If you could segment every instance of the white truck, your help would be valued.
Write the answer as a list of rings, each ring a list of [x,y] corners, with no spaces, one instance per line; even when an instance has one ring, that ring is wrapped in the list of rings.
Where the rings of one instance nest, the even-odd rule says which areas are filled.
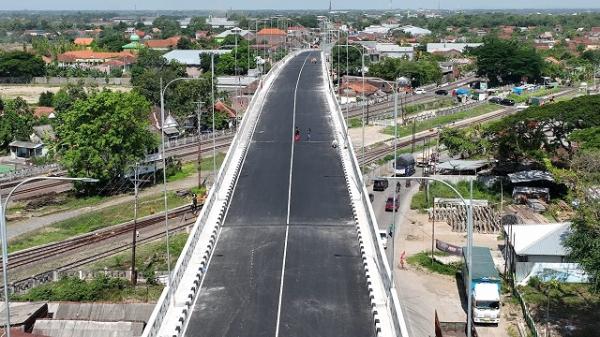
[[[487,323],[498,324],[500,320],[500,288],[501,280],[498,272],[494,264],[489,248],[485,247],[478,247],[474,246],[472,256],[472,268],[471,279],[473,318],[474,323]],[[463,247],[463,256],[464,262],[462,274],[467,296],[468,296],[468,284],[467,251],[466,247]]]

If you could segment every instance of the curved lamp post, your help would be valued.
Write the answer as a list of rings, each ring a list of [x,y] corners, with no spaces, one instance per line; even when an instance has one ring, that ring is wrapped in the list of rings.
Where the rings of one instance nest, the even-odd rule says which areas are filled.
[[[79,181],[89,183],[99,182],[97,179],[84,177],[85,178],[54,177],[39,176],[25,179],[11,189],[11,191],[7,194],[5,202],[2,204],[1,195],[0,196],[0,202],[1,206],[0,215],[0,237],[2,241],[2,257],[3,279],[4,294],[6,309],[5,333],[7,337],[10,337],[10,313],[8,285],[8,246],[7,242],[8,238],[6,224],[6,219],[5,215],[8,204],[13,193],[20,187],[25,184],[33,181],[42,180]]]
[[[467,202],[462,195],[458,192],[454,186],[443,180],[430,177],[388,177],[384,176],[378,178],[392,180],[407,180],[420,179],[442,183],[452,190],[458,197],[465,206],[467,210],[467,256],[468,282],[467,301],[468,305],[467,332],[468,337],[472,337],[472,282],[471,278],[472,272],[472,257],[473,235],[473,212],[472,208],[473,188],[473,180],[470,180],[470,202]],[[393,279],[394,270],[393,259],[394,253],[392,253],[392,281]],[[392,236],[392,241],[395,239]],[[392,282],[392,286],[394,286],[393,281]],[[396,231],[392,232],[395,234]]]

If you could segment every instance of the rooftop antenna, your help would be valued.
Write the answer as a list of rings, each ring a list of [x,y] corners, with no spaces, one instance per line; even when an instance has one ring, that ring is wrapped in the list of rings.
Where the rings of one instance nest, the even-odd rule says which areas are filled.
[[[390,0],[389,2],[389,6],[390,12],[393,8],[393,0]]]
[[[329,13],[333,12],[332,11],[332,0],[329,0]]]

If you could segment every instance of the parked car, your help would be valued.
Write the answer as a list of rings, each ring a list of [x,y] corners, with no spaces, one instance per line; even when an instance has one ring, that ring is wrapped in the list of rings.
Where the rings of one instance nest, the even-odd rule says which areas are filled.
[[[399,207],[399,197],[398,195],[396,196],[395,205],[394,204],[394,198],[392,197],[388,197],[385,206],[385,211],[397,211]]]
[[[418,95],[425,94],[426,92],[426,90],[421,88],[418,88],[413,92]]]
[[[389,184],[388,180],[384,179],[375,179],[374,182],[373,187],[373,191],[384,191],[387,189]]]
[[[448,91],[444,89],[438,89],[440,90],[436,90],[435,93],[437,95],[448,95]]]
[[[384,230],[379,230],[379,233],[383,248],[386,249],[387,249],[387,232]]]
[[[490,97],[488,101],[491,103],[496,104],[501,104],[502,99],[499,97]]]
[[[515,105],[515,101],[510,99],[505,98],[500,101],[500,104],[506,106],[513,106]]]

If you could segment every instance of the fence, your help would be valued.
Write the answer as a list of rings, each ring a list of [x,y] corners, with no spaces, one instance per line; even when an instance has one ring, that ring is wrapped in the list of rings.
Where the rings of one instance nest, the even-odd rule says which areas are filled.
[[[232,165],[236,165],[234,170],[239,170],[241,166],[240,162],[234,164],[233,159],[235,149],[244,148],[241,142],[250,143],[252,132],[250,123],[256,123],[258,116],[253,116],[250,114],[245,114],[238,129],[242,131],[236,134],[231,144],[230,148],[217,175],[203,207],[172,272],[171,277],[170,284],[164,289],[150,318],[142,336],[147,337],[153,337],[158,335],[159,331],[163,325],[165,316],[174,302],[175,290],[178,289],[184,274],[187,269],[193,254],[196,252],[196,247],[206,226],[210,224],[215,225],[215,222],[210,223],[209,218],[212,212],[213,208],[217,209],[218,204],[222,205],[228,201],[226,196],[224,200],[219,194],[222,188],[228,188],[229,186],[223,185],[226,178],[231,180],[231,176],[226,176],[227,169]],[[263,87],[282,64],[295,55],[293,52],[272,67],[267,75],[259,82],[259,88]],[[248,106],[248,112],[251,112],[253,108],[261,98],[259,94],[255,94]],[[186,319],[180,316],[180,313],[172,312],[173,317],[179,317],[179,323]],[[206,249],[207,254],[211,254],[212,244]],[[186,315],[188,309],[184,309]],[[198,289],[194,285],[193,289]],[[172,331],[176,331],[175,326]],[[242,158],[236,158],[240,161]]]
[[[65,277],[76,277],[82,280],[91,280],[102,276],[106,276],[112,278],[120,278],[129,280],[131,277],[131,270],[103,270],[99,271],[79,270],[53,270],[14,282],[9,285],[9,293],[14,294],[22,294],[35,287],[49,283],[58,281]],[[155,271],[154,273],[155,279],[162,279],[167,275],[167,271]],[[138,282],[146,282],[146,278],[138,278]],[[0,298],[2,298],[3,294],[0,294]]]
[[[375,242],[375,255],[374,257],[376,270],[370,271],[380,275],[384,292],[386,299],[386,308],[390,311],[393,331],[396,337],[407,337],[408,333],[406,325],[392,278],[392,270],[384,253],[382,247],[378,247]],[[351,166],[347,169],[359,180],[355,182],[360,192],[360,200],[355,202],[361,203],[366,213],[366,219],[368,226],[369,233],[364,233],[377,242],[378,235],[378,227],[376,220],[364,181],[364,180],[352,143],[347,141],[347,150],[350,156]],[[339,102],[336,98],[332,80],[329,76],[330,71],[325,71],[328,81],[330,94],[333,98],[333,103],[335,106],[335,114],[334,118],[337,118],[344,129],[344,137],[348,137],[345,121]]]
[[[187,136],[168,140],[165,144],[165,148],[177,147],[178,146],[190,144],[198,142],[198,136],[196,135]],[[223,130],[217,130],[214,134],[216,138],[222,137],[228,135],[235,134],[235,129],[225,129]],[[201,134],[200,137],[201,140],[209,140],[213,137],[213,132],[209,133]]]
[[[0,183],[2,183],[31,176],[45,174],[52,172],[61,170],[61,165],[54,163],[56,164],[51,164],[40,166],[33,166],[16,170],[12,172],[0,174]]]
[[[517,288],[513,286],[513,294],[517,299],[521,307],[523,314],[523,315],[532,335],[532,337],[541,337],[541,336],[537,330],[537,328],[534,321],[529,312],[529,309],[526,304],[521,294],[517,289]]]
[[[100,85],[98,86],[106,85],[127,86],[131,86],[131,78],[126,77],[120,78],[113,77],[103,78],[81,77],[34,77],[28,82],[32,84],[51,85],[82,84],[87,86]]]

